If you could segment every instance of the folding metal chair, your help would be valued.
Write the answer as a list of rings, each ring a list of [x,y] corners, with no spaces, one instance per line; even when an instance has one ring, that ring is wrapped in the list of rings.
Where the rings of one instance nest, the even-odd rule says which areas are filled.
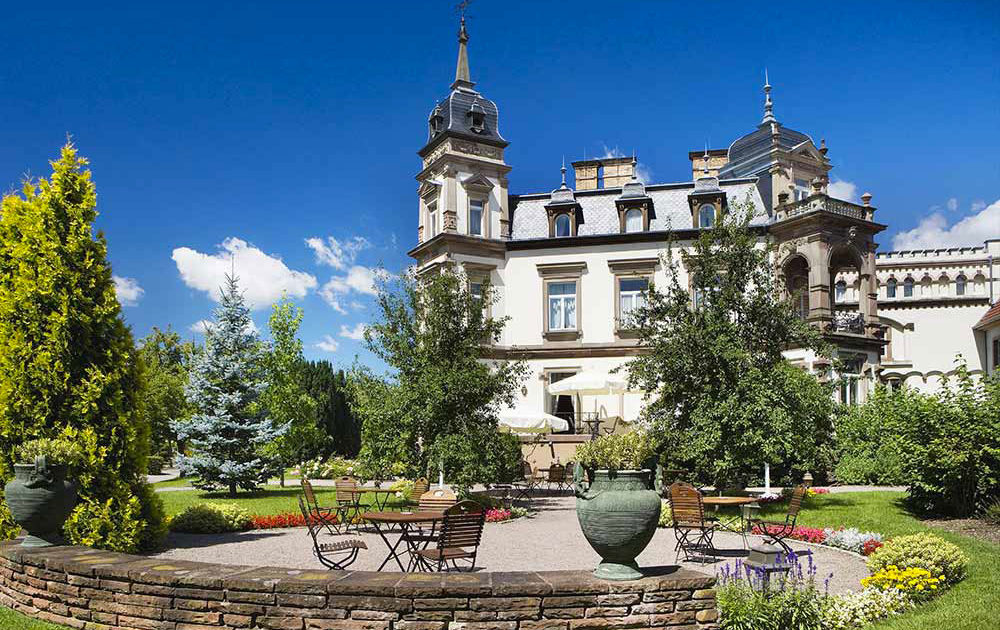
[[[356,560],[360,549],[367,549],[366,542],[357,539],[340,541],[331,543],[320,543],[318,537],[322,524],[314,517],[304,503],[303,498],[299,496],[298,500],[301,511],[304,517],[309,534],[313,541],[313,552],[320,563],[327,568],[333,570],[344,570]]]
[[[356,531],[360,528],[356,521],[360,515],[362,507],[360,502],[362,494],[357,491],[358,485],[357,481],[353,477],[345,476],[335,480],[335,485],[336,493],[335,498],[338,516],[341,520],[343,524],[343,532],[349,532],[353,523]]]
[[[473,501],[463,501],[454,505],[446,510],[435,546],[417,550],[416,554],[421,565],[429,570],[444,571],[449,564],[457,570],[459,560],[470,561],[469,571],[474,570],[485,521],[485,510],[481,505]]]
[[[305,505],[308,511],[308,515],[315,519],[317,523],[326,528],[331,535],[341,533],[340,522],[337,508],[320,506],[313,490],[311,483],[308,479],[303,478],[300,483],[305,497]]]
[[[704,562],[715,550],[712,540],[717,524],[705,517],[702,493],[688,483],[676,482],[670,486],[670,506],[676,540],[675,551],[675,563],[683,552],[685,561],[695,561]]]
[[[748,519],[749,528],[752,533],[755,527],[759,529],[759,533],[781,547],[787,553],[791,553],[792,549],[784,540],[793,533],[802,502],[806,494],[806,485],[799,485],[794,490],[790,500],[784,521],[770,521],[757,518]]]

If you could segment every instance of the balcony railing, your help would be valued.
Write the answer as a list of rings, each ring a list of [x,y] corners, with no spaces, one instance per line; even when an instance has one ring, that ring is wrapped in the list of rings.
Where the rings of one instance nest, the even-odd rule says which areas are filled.
[[[776,211],[776,217],[778,221],[815,211],[828,212],[842,215],[861,220],[872,221],[874,208],[870,206],[864,206],[841,200],[832,198],[825,194],[816,194],[804,199],[779,206]]]
[[[831,332],[843,332],[855,334],[864,334],[865,330],[865,319],[862,313],[849,311],[838,311],[834,313],[830,326]]]

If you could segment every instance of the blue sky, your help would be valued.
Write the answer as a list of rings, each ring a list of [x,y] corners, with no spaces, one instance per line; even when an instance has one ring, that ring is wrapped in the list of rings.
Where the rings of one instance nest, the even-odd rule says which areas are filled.
[[[131,303],[123,311],[138,337],[167,324],[193,338],[192,326],[211,315],[209,290],[234,251],[255,299],[254,320],[263,329],[274,286],[286,286],[306,311],[302,332],[307,355],[348,366],[362,349],[356,333],[372,316],[371,275],[379,264],[394,272],[405,266],[416,235],[416,175],[429,111],[454,77],[457,21],[452,2],[49,3],[6,6],[0,50],[0,183],[12,190],[24,174],[44,175],[68,132],[92,163],[112,265]],[[846,197],[872,191],[878,219],[891,227],[880,237],[881,249],[935,243],[972,245],[1000,235],[1000,37],[1000,3],[784,3],[578,2],[570,4],[477,1],[469,11],[470,63],[478,89],[499,104],[513,193],[549,190],[558,185],[560,160],[635,150],[653,182],[689,179],[688,150],[723,147],[754,128],[762,115],[762,73],[769,69],[777,119],[828,143],[837,190]]]

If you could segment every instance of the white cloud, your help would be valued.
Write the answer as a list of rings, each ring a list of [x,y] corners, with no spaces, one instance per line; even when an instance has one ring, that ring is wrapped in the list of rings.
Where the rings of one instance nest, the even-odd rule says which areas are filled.
[[[189,330],[195,333],[201,334],[205,334],[215,326],[215,322],[205,319],[196,322],[189,326]],[[260,331],[252,319],[248,321],[247,332],[257,333]]]
[[[390,275],[382,269],[371,268],[358,265],[354,265],[343,275],[331,277],[329,281],[322,286],[319,291],[320,296],[333,308],[340,313],[346,313],[346,310],[341,303],[341,299],[352,292],[367,295],[377,295],[376,281],[387,279]]]
[[[124,277],[113,275],[113,280],[118,300],[124,306],[136,306],[144,294],[144,290],[139,284],[137,280],[133,278]]]
[[[938,211],[923,218],[916,228],[896,234],[893,240],[893,248],[897,250],[926,249],[982,244],[986,239],[1000,237],[1000,199],[987,206],[975,211],[977,205],[973,204],[973,213],[950,225],[948,219]]]
[[[958,202],[957,198],[952,197],[947,200],[946,206],[949,211],[954,212],[958,210]]]
[[[830,197],[856,203],[860,200],[857,193],[857,186],[855,183],[843,180],[835,179],[828,184],[827,193]]]
[[[325,241],[318,237],[312,237],[305,240],[306,245],[314,251],[317,263],[327,265],[342,271],[355,261],[359,252],[372,246],[371,242],[360,236],[353,236],[342,243],[333,237],[328,237]]]
[[[365,323],[358,323],[352,328],[345,325],[341,325],[339,335],[342,337],[358,341],[364,339],[364,333],[367,327]]]
[[[325,335],[319,342],[315,344],[315,347],[323,351],[333,353],[339,349],[339,342],[330,335]]]
[[[291,297],[303,298],[310,289],[317,287],[317,279],[310,274],[289,269],[279,257],[270,255],[238,238],[230,237],[222,242],[217,253],[208,255],[186,247],[180,247],[173,250],[172,256],[184,282],[189,287],[206,292],[210,298],[218,302],[220,298],[220,288],[225,284],[225,276],[234,270],[249,307],[253,309],[265,308],[286,293]]]

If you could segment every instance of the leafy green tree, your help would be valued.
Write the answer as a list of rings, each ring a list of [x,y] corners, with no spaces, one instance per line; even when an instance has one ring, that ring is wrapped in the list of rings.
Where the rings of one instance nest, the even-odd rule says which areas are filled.
[[[34,438],[63,436],[74,440],[86,453],[78,476],[80,501],[68,521],[64,531],[71,542],[127,552],[155,547],[165,533],[162,505],[145,483],[150,430],[140,408],[143,379],[131,333],[121,317],[103,235],[93,236],[92,225],[97,215],[96,189],[88,169],[72,143],[67,143],[53,166],[52,178],[24,182],[22,193],[5,195],[0,216],[0,476],[4,482],[12,477],[14,448]]]
[[[774,250],[750,226],[753,204],[734,203],[713,229],[702,231],[689,250],[671,242],[665,264],[669,275],[665,286],[649,287],[646,305],[635,314],[643,353],[628,363],[629,386],[648,392],[642,417],[650,426],[666,465],[692,470],[699,478],[722,487],[745,482],[759,475],[765,461],[781,475],[827,470],[833,408],[830,387],[790,365],[782,356],[782,350],[792,347],[825,350],[820,332],[796,316],[790,300],[782,299],[774,268]]]
[[[307,392],[317,402],[317,425],[330,437],[326,442],[328,449],[315,455],[329,455],[334,453],[349,458],[356,457],[360,449],[361,437],[360,421],[354,415],[349,405],[347,377],[343,370],[335,370],[329,361],[309,361],[303,363],[303,384]]]
[[[269,323],[271,342],[265,357],[265,366],[267,385],[260,398],[274,425],[288,428],[265,449],[281,464],[281,485],[284,486],[284,470],[289,466],[300,463],[314,456],[323,449],[326,436],[316,423],[317,403],[307,392],[303,381],[304,369],[304,360],[301,341],[297,336],[303,315],[302,309],[297,307],[286,297],[273,305]]]
[[[369,370],[355,368],[350,379],[352,408],[362,420],[362,444],[359,457],[370,471],[394,473],[393,464],[402,464],[404,474],[418,475],[437,470],[439,463],[445,458],[447,480],[460,488],[494,480],[497,469],[510,467],[489,465],[490,453],[501,439],[498,429],[499,405],[510,404],[528,369],[523,361],[483,360],[485,345],[499,342],[506,319],[492,318],[486,306],[497,300],[493,289],[485,285],[479,298],[470,291],[464,272],[447,269],[415,278],[407,275],[394,287],[380,286],[378,298],[380,317],[365,331],[366,346],[393,370],[388,379],[379,378]]]
[[[184,389],[188,379],[187,365],[192,353],[191,344],[182,342],[181,337],[169,328],[165,332],[155,327],[152,332],[140,342],[139,356],[146,372],[146,386],[143,395],[143,416],[150,427],[153,452],[166,457],[172,456],[176,440],[176,434],[171,426],[172,422],[185,420],[190,416],[191,410],[186,398]]]
[[[235,277],[227,276],[226,286],[221,292],[221,303],[214,313],[215,320],[207,329],[204,349],[197,354],[190,371],[186,394],[194,412],[190,420],[172,424],[180,439],[187,440],[193,454],[180,458],[181,469],[193,471],[197,478],[193,483],[196,487],[207,489],[227,488],[230,496],[236,497],[238,489],[254,490],[278,470],[278,461],[264,452],[266,446],[285,433],[287,425],[276,426],[268,416],[259,398],[266,387],[266,366],[263,348],[253,329],[249,314]]]

